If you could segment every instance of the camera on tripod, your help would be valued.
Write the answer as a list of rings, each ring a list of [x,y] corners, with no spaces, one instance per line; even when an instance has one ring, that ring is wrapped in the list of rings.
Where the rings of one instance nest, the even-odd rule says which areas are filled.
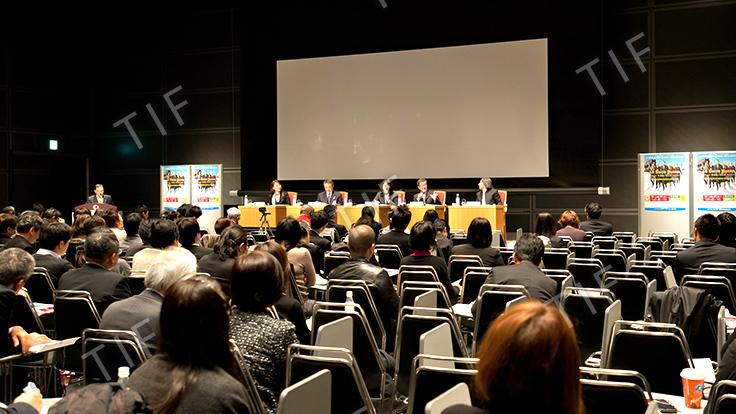
[[[257,210],[264,215],[270,215],[271,213],[267,211],[266,207],[261,207]]]

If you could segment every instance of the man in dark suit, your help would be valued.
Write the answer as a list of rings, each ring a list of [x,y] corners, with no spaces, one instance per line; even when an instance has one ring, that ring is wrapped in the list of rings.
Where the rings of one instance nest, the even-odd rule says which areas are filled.
[[[94,188],[94,194],[87,198],[87,203],[94,203],[101,204],[99,203],[110,204],[114,204],[111,195],[104,195],[104,186],[101,184],[96,184]]]
[[[434,227],[436,234],[436,243],[438,255],[444,259],[446,263],[449,263],[449,259],[453,245],[453,241],[449,237],[447,224],[444,220],[438,219],[434,221]]]
[[[14,214],[2,213],[0,216],[0,244],[4,245],[14,236],[16,232],[16,228],[18,220]]]
[[[143,219],[141,215],[135,211],[126,215],[123,221],[123,225],[126,236],[120,243],[121,256],[127,256],[129,251],[138,247],[138,246],[142,246],[143,242],[139,234],[140,225]]]
[[[544,252],[544,244],[536,235],[527,233],[522,235],[515,243],[514,252],[514,265],[494,267],[492,272],[484,283],[489,284],[514,285],[521,285],[525,287],[532,298],[545,303],[551,301],[556,294],[556,282],[544,274],[539,268]],[[471,308],[474,315],[477,305],[475,303]]]
[[[323,185],[324,191],[319,193],[318,196],[317,201],[323,203],[333,205],[342,205],[343,203],[341,194],[334,191],[334,184],[333,180],[329,179],[324,179]]]
[[[13,316],[13,310],[17,292],[21,290],[34,268],[34,261],[30,254],[20,249],[11,248],[0,251],[0,357],[27,352],[29,347],[40,343],[49,342],[47,337],[34,333],[29,334],[21,326],[12,326]]]
[[[476,193],[476,197],[477,201],[481,203],[481,205],[501,205],[502,203],[500,195],[497,190],[493,187],[491,178],[487,177],[483,177],[479,182],[478,186],[480,191]]]
[[[137,334],[146,347],[149,355],[153,355],[158,348],[159,318],[162,301],[168,289],[176,282],[187,276],[194,274],[197,270],[197,262],[193,256],[179,249],[175,249],[162,252],[146,273],[144,282],[146,289],[140,294],[112,303],[103,314],[100,325],[100,329],[124,330],[131,330]]]
[[[690,274],[697,274],[702,263],[709,262],[736,262],[736,249],[716,243],[720,232],[720,224],[717,218],[711,214],[705,214],[696,220],[694,226],[694,234],[695,244],[691,247],[685,250],[678,252],[675,259],[674,272],[678,281],[685,275]]]
[[[411,250],[409,247],[409,236],[405,231],[411,220],[411,212],[407,206],[398,206],[389,213],[390,231],[378,237],[377,244],[397,245],[401,251],[404,257],[411,255]]]
[[[311,228],[309,232],[309,242],[315,245],[319,248],[313,258],[315,269],[324,269],[324,257],[325,253],[331,250],[332,243],[327,239],[321,236],[320,234],[326,227],[328,220],[327,212],[322,211],[311,213]]]
[[[602,208],[600,204],[596,202],[591,202],[586,205],[585,209],[587,220],[580,223],[580,228],[587,232],[592,232],[596,236],[610,236],[613,232],[613,225],[599,219],[602,213]]]
[[[42,267],[47,270],[54,286],[58,286],[58,281],[61,276],[68,271],[74,268],[72,264],[64,258],[72,235],[72,230],[70,226],[64,223],[51,222],[44,225],[41,229],[39,239],[39,249],[33,256],[37,267]]]
[[[201,236],[199,224],[195,218],[191,217],[184,217],[186,218],[181,218],[176,221],[179,233],[179,240],[181,247],[191,252],[196,258],[198,260],[208,254],[212,253],[213,249],[201,246],[200,244]]]
[[[413,198],[414,201],[432,205],[442,204],[440,199],[438,193],[429,190],[427,181],[424,177],[417,180],[417,186],[419,193],[415,194]]]
[[[31,254],[35,253],[37,249],[36,244],[41,228],[44,223],[39,214],[33,212],[29,212],[22,215],[21,216],[16,227],[16,235],[5,243],[5,248],[19,248]]]
[[[106,228],[102,228],[87,236],[84,245],[86,262],[81,268],[68,271],[60,277],[59,284],[59,290],[83,290],[89,292],[99,313],[103,314],[109,305],[117,301],[131,296],[130,288],[126,277],[110,270],[117,265],[119,244],[113,232]]]

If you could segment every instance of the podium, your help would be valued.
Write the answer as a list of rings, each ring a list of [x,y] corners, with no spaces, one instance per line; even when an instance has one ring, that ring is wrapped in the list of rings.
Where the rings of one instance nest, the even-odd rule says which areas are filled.
[[[93,212],[96,210],[108,210],[117,209],[116,205],[101,203],[85,203],[74,207],[74,209],[85,208]]]
[[[501,205],[483,206],[457,206],[453,205],[447,207],[449,215],[449,226],[451,230],[461,229],[466,232],[471,221],[476,217],[486,217],[490,222],[493,230],[500,230],[504,238],[506,237],[505,206]]]

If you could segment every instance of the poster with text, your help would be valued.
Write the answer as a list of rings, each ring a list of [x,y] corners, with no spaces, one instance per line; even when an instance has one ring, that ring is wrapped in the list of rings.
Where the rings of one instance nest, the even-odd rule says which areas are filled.
[[[656,153],[654,154],[645,154],[643,158],[643,186],[644,210],[655,211],[682,211],[688,209],[688,196],[689,192],[688,179],[688,173],[689,153]]]
[[[713,152],[699,152],[693,153],[694,179],[693,187],[694,207],[696,211],[706,212],[711,211],[715,212],[722,211],[736,211],[736,151],[715,151]]]
[[[177,165],[173,166],[161,166],[161,203],[162,209],[169,210],[174,210],[182,204],[191,203],[191,188],[190,181],[191,175],[190,170],[190,166],[186,165]]]
[[[221,165],[191,165],[192,183],[192,204],[199,206],[203,211],[220,210],[222,198],[221,190],[222,186],[222,169]]]

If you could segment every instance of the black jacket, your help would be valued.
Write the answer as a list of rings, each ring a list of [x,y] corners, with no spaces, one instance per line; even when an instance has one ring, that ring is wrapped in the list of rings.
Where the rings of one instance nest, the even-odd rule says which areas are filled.
[[[409,247],[409,235],[404,232],[404,231],[392,229],[392,230],[378,237],[377,244],[397,245],[399,248],[403,256],[405,257],[410,255],[412,251]]]
[[[114,205],[114,203],[111,196],[106,194],[104,195],[103,196],[103,203],[106,204]],[[96,204],[97,203],[97,199],[96,195],[93,194],[87,198],[87,203],[92,203]]]
[[[307,345],[311,344],[311,333],[306,323],[303,309],[298,300],[284,295],[277,302],[274,306],[279,316],[283,319],[290,321],[295,327],[297,336],[300,344]]]
[[[59,281],[59,290],[81,290],[89,292],[96,307],[99,314],[102,315],[110,304],[131,296],[131,291],[126,277],[118,273],[106,269],[102,266],[95,263],[89,262],[80,268],[71,270],[62,275]]]
[[[477,248],[468,243],[454,246],[451,250],[451,255],[478,255],[481,259],[484,266],[492,267],[497,266],[501,266],[505,264],[499,250],[490,246],[485,248]]]
[[[276,203],[276,205],[289,205],[291,204],[288,193],[289,192],[283,191],[279,194],[279,197]],[[270,205],[274,204],[273,203],[273,198],[274,192],[270,192],[268,197],[266,203]]]
[[[386,202],[386,195],[383,191],[379,191],[375,196],[373,200],[375,202],[379,202],[380,204],[397,205],[398,203],[398,194],[394,192],[389,195],[389,200],[390,201]]]
[[[101,317],[100,329],[131,330],[136,333],[147,348],[149,355],[153,355],[158,348],[159,324],[159,318],[163,296],[158,292],[151,289],[145,289],[142,293],[120,301],[111,304]]]
[[[599,219],[591,219],[580,223],[580,228],[585,231],[593,233],[596,236],[611,236],[613,232],[613,227],[610,223],[603,221]]]
[[[546,302],[552,299],[556,294],[556,282],[541,271],[538,266],[529,261],[523,261],[514,265],[495,267],[492,273],[487,279],[485,283],[508,285],[523,285],[528,291],[533,299],[537,299],[542,302]]]
[[[331,193],[329,201],[327,198],[327,195],[325,191],[321,191],[318,195],[317,201],[327,204],[339,205],[343,204],[342,196],[340,192],[334,191]]]
[[[325,253],[331,250],[331,245],[330,241],[321,236],[316,232],[314,230],[310,230],[309,237],[310,235],[310,244],[316,245],[318,249],[312,254],[313,264],[317,272],[320,270],[324,269],[324,257]],[[311,249],[310,248],[310,254],[314,251]]]
[[[203,257],[213,252],[213,249],[197,245],[190,245],[186,246],[181,247],[189,251],[194,255],[198,262],[202,257]]]
[[[736,262],[736,249],[721,245],[709,240],[701,240],[696,242],[693,246],[683,251],[678,252],[675,260],[674,271],[678,281],[685,275],[690,274],[697,274],[701,264],[707,262]]]
[[[218,280],[224,292],[225,292],[229,295],[231,275],[232,269],[235,261],[234,258],[226,258],[223,262],[217,254],[213,252],[204,256],[198,261],[197,268],[197,272],[207,273],[212,277]]]
[[[452,304],[456,303],[459,296],[459,289],[452,284],[446,262],[443,258],[436,256],[409,256],[403,258],[400,263],[402,265],[427,265],[432,266],[437,273],[438,278],[445,288],[447,292],[452,306]]]
[[[500,195],[496,189],[491,189],[486,191],[485,196],[485,205],[502,205],[502,201]],[[481,198],[483,194],[482,190],[476,193],[476,201],[481,202]]]
[[[434,191],[429,189],[428,189],[425,194],[426,194],[426,198],[424,201],[425,204],[434,205],[438,205],[442,204],[441,200],[440,200],[438,195],[438,197],[432,197],[432,195]],[[421,193],[416,193],[413,197],[414,202],[415,201],[422,201],[422,193],[420,192]]]
[[[20,348],[14,349],[9,333],[9,329],[11,326],[16,293],[12,290],[4,285],[0,284],[0,357],[6,356],[20,352]]]
[[[330,279],[365,280],[371,287],[371,292],[377,309],[387,335],[387,344],[393,344],[395,336],[395,328],[398,311],[399,299],[396,290],[387,273],[383,268],[371,264],[365,259],[361,257],[351,257],[349,260],[331,271],[328,278]]]
[[[58,281],[63,274],[75,267],[67,260],[63,258],[58,258],[52,255],[42,254],[34,254],[33,256],[37,267],[42,267],[47,270],[54,286],[58,287]]]
[[[36,254],[37,249],[34,245],[30,243],[23,237],[17,234],[15,236],[5,243],[5,249],[14,248],[19,248],[31,254]]]

